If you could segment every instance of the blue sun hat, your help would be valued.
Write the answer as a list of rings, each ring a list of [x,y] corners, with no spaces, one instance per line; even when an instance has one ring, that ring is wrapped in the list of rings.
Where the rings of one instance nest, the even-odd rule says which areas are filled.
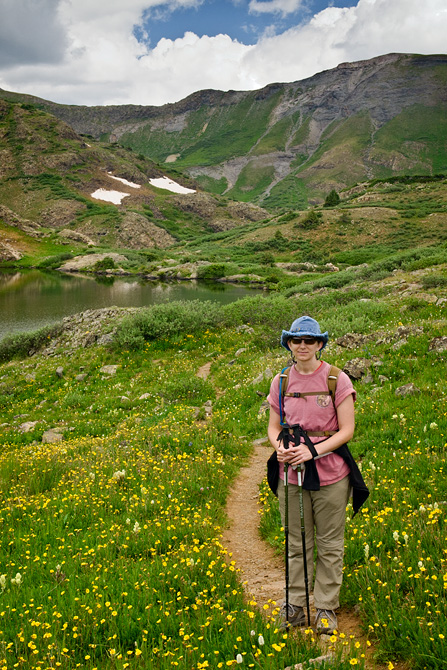
[[[293,337],[303,336],[304,337],[313,337],[323,342],[323,350],[329,339],[328,331],[321,333],[320,327],[317,321],[308,316],[301,316],[293,322],[289,331],[283,330],[281,337],[281,345],[285,348],[290,351],[290,348],[288,344],[288,340]]]

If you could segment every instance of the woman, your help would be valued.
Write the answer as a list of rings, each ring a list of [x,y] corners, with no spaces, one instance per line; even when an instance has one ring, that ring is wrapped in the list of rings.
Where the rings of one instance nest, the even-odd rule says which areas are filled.
[[[319,323],[307,315],[294,320],[289,331],[282,331],[281,344],[292,353],[294,364],[290,370],[286,397],[280,398],[279,374],[274,378],[269,392],[270,416],[268,434],[270,442],[276,450],[280,468],[278,495],[282,520],[284,525],[284,463],[288,463],[289,555],[289,601],[288,614],[284,603],[281,612],[284,625],[300,626],[306,624],[304,609],[306,603],[297,468],[305,468],[303,487],[307,571],[312,585],[314,541],[317,549],[314,589],[314,604],[316,609],[315,626],[317,631],[329,634],[338,628],[335,611],[339,605],[339,595],[342,579],[346,506],[353,484],[360,492],[360,499],[355,500],[359,508],[369,494],[346,445],[353,435],[355,426],[354,407],[356,393],[348,376],[342,372],[338,376],[334,401],[328,393],[328,376],[331,366],[320,360],[321,353],[328,341],[328,332],[321,333]],[[282,439],[277,440],[285,422],[289,427],[298,424],[307,432],[314,447],[311,451],[303,439],[289,442],[288,449]],[[305,395],[293,398],[292,393]],[[281,424],[282,409],[285,415]]]

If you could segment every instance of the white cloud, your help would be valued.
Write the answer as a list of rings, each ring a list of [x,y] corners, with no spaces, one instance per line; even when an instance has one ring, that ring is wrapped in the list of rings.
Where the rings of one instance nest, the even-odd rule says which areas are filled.
[[[284,16],[296,12],[302,4],[302,0],[250,0],[249,7],[249,12],[254,14],[269,13],[279,13]]]
[[[295,81],[336,66],[341,62],[365,59],[391,52],[445,53],[445,36],[447,32],[447,11],[443,0],[359,0],[356,6],[348,8],[328,7],[308,21],[277,35],[265,34],[254,46],[247,46],[225,35],[199,37],[190,31],[177,40],[163,39],[153,48],[135,38],[135,27],[143,27],[142,18],[161,6],[171,10],[176,7],[199,5],[202,0],[44,0],[0,0],[0,42],[7,38],[7,57],[0,58],[0,86],[5,89],[22,91],[60,102],[78,104],[122,104],[126,103],[158,105],[179,100],[193,92],[207,88],[249,90],[274,82]],[[299,0],[267,0],[250,4],[283,12],[299,4]],[[40,8],[42,19],[33,31],[33,23],[38,13],[34,8]]]

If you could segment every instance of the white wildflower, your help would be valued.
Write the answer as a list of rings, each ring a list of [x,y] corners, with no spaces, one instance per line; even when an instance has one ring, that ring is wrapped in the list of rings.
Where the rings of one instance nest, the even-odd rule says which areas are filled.
[[[130,525],[131,521],[130,518],[127,518],[126,520],[126,524],[129,525]]]
[[[439,427],[438,426],[436,422],[432,422],[431,424],[430,422],[430,429],[435,430]]]
[[[369,555],[369,551],[370,549],[369,544],[365,544],[364,549],[365,559],[368,559]]]
[[[237,654],[236,659],[237,664],[241,664],[243,663],[243,659],[241,654]]]
[[[262,635],[259,635],[258,639],[258,643],[261,647],[262,646],[265,644],[264,639]]]
[[[20,573],[18,572],[15,577],[11,579],[11,583],[16,585],[19,586],[21,585],[22,581],[22,577]]]
[[[409,537],[406,533],[402,535],[404,536],[403,537],[405,544],[406,546],[408,543]]]
[[[393,534],[393,538],[396,543],[399,541],[399,533],[398,531],[394,531]]]
[[[3,593],[4,589],[5,591],[6,585],[6,574],[2,574],[1,576],[0,574],[0,587]]]
[[[117,483],[121,483],[124,481],[126,473],[125,469],[121,470],[123,471],[117,471],[112,475],[112,479],[114,479]]]
[[[139,524],[138,521],[136,521],[133,528],[133,532],[136,534],[140,532],[140,528],[141,529]]]

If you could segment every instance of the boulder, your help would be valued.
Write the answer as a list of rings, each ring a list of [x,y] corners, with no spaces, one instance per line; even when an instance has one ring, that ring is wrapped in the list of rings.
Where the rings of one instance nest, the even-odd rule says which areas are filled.
[[[336,340],[336,344],[345,348],[349,349],[358,348],[362,346],[369,341],[371,336],[364,335],[357,333],[347,333]]]
[[[414,385],[414,383],[408,383],[396,389],[395,394],[397,396],[405,397],[410,395],[414,395],[420,393],[421,391],[419,388]]]
[[[58,428],[54,428],[44,432],[42,436],[42,443],[45,444],[56,443],[64,440],[63,433],[63,429]]]
[[[32,431],[35,427],[38,422],[39,421],[29,421],[31,422],[26,422],[21,424],[18,429],[21,433],[26,433]]]
[[[439,336],[441,337],[437,337],[433,338],[429,344],[429,351],[442,352],[447,350],[447,336]]]
[[[100,372],[103,374],[106,374],[111,376],[116,374],[118,367],[118,365],[105,365],[100,368]]]
[[[108,258],[112,259],[116,265],[127,261],[126,257],[121,254],[110,252],[112,253],[97,253],[77,257],[67,261],[61,265],[58,269],[64,272],[75,272],[90,269],[98,262]]]
[[[347,362],[345,366],[343,367],[343,371],[353,380],[359,380],[365,375],[372,364],[372,362],[370,359],[362,358],[355,358]]]

